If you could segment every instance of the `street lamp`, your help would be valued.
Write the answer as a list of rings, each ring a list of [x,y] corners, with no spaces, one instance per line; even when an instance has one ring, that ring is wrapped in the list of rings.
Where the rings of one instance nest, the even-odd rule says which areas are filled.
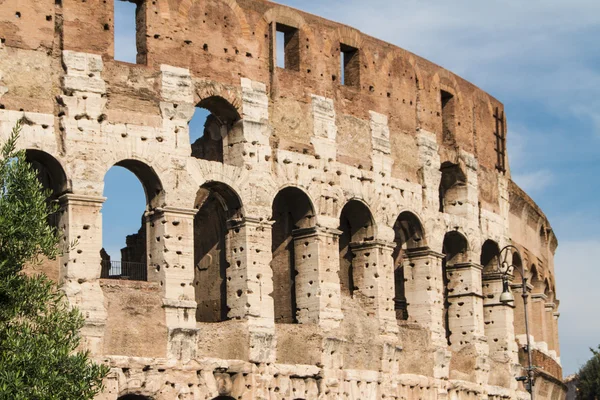
[[[508,245],[499,252],[497,260],[498,270],[502,275],[503,291],[500,296],[499,301],[505,305],[515,300],[513,295],[509,288],[509,278],[515,270],[520,273],[522,282],[521,287],[524,306],[525,330],[527,343],[525,349],[527,353],[528,359],[527,375],[515,378],[524,383],[527,391],[529,392],[532,400],[534,400],[534,367],[532,361],[532,356],[529,331],[528,310],[528,301],[529,297],[527,283],[527,279],[525,275],[525,271],[522,261],[519,266],[514,264],[514,253],[518,254],[521,261],[522,259],[520,252],[514,245]],[[509,254],[511,256],[509,263]]]

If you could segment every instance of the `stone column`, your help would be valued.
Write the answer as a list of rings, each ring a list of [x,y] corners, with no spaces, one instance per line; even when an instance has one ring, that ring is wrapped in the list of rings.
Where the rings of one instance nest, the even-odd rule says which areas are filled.
[[[453,352],[458,352],[467,346],[473,346],[475,354],[475,379],[477,383],[487,384],[489,369],[488,359],[489,349],[484,333],[483,301],[482,288],[482,273],[483,267],[477,264],[469,262],[446,266],[448,278],[448,300],[449,304],[448,313],[450,336],[450,347]]]
[[[95,356],[103,353],[103,339],[107,316],[107,312],[104,305],[104,295],[99,283],[101,271],[102,223],[101,208],[106,198],[82,195],[67,194],[59,198],[60,204],[58,227],[63,236],[62,248],[63,253],[59,258],[59,279],[71,305],[79,308],[85,318],[85,324],[82,330],[85,348],[89,349]]]
[[[293,231],[294,243],[295,266],[297,271],[296,282],[296,301],[299,312],[298,322],[303,324],[308,323],[318,324],[327,331],[338,328],[342,319],[340,285],[338,272],[339,268],[339,238],[341,231],[334,229],[328,229],[319,227],[304,229]]]
[[[193,255],[194,243],[194,216],[198,210],[164,207],[146,213],[147,225],[148,280],[160,283],[163,294],[163,305],[165,309],[166,323],[169,335],[168,357],[182,359],[191,359],[195,357],[197,334],[195,312],[197,307],[193,283],[194,279],[194,259]]]
[[[435,350],[434,378],[447,379],[449,372],[450,353],[447,349],[443,317],[444,297],[444,288],[442,272],[442,262],[445,256],[428,248],[407,250],[404,265],[405,293],[407,304],[409,321],[421,325],[430,333],[432,345]]]
[[[227,249],[231,266],[227,269],[229,318],[247,320],[250,337],[250,362],[274,362],[276,352],[274,314],[274,304],[271,295],[273,291],[273,274],[270,266],[271,256],[271,233],[272,223],[268,221],[250,217],[239,220],[233,220],[229,222],[230,238]]]
[[[442,271],[442,261],[445,256],[428,248],[408,250],[404,262],[405,293],[407,304],[409,321],[419,324],[428,330],[431,334],[432,341],[437,344],[446,345],[443,316],[444,291]]]
[[[556,357],[556,344],[554,335],[554,331],[556,330],[554,314],[556,305],[552,302],[547,302],[545,305],[545,319],[546,323],[545,332],[545,340],[548,346],[548,350],[550,355]]]
[[[545,336],[546,332],[546,316],[545,307],[547,296],[542,293],[535,293],[531,295],[531,308],[532,310],[530,324],[531,322],[531,333],[534,337],[535,345],[543,351],[547,353],[548,347]]]
[[[494,273],[488,273],[483,276],[484,290],[486,294],[484,298],[484,314],[485,334],[487,338],[489,347],[489,354],[492,364],[491,366],[494,373],[490,375],[489,385],[501,386],[516,390],[518,386],[513,374],[520,368],[518,358],[518,348],[515,340],[514,321],[514,305],[505,304],[499,301],[500,296],[503,291],[503,281],[502,274]]]
[[[363,297],[368,308],[378,320],[383,334],[396,334],[398,330],[394,307],[394,299],[395,295],[394,284],[393,258],[392,254],[395,247],[395,243],[378,240],[351,244],[350,248],[353,254],[352,266],[355,285],[358,289],[357,293]]]

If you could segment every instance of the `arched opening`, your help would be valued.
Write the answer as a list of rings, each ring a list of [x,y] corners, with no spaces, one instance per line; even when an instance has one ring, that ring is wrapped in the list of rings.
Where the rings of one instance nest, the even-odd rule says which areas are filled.
[[[456,213],[459,207],[466,203],[467,199],[467,182],[466,175],[458,164],[454,164],[449,162],[446,162],[441,165],[441,172],[442,174],[439,189],[439,212]]]
[[[196,320],[200,322],[218,322],[226,320],[229,310],[227,303],[227,268],[231,265],[228,253],[229,229],[228,224],[230,220],[243,217],[242,205],[238,195],[227,185],[217,182],[209,182],[202,186],[196,197],[195,207],[199,210],[194,219],[194,236],[195,294],[197,305]]]
[[[396,316],[397,320],[408,320],[408,310],[405,289],[405,261],[407,261],[407,252],[421,248],[426,247],[422,226],[418,218],[413,214],[409,212],[402,212],[394,224],[395,240],[396,246],[393,253],[394,263],[394,279],[395,295],[394,300]]]
[[[100,254],[102,262],[101,277],[107,279],[147,280],[147,229],[146,212],[151,210],[158,206],[162,200],[163,191],[161,182],[152,168],[137,160],[125,160],[116,164],[106,173],[104,181],[104,195],[107,199],[102,209],[103,233],[103,247]]]
[[[480,260],[480,263],[483,267],[483,274],[494,272],[498,269],[499,247],[495,241],[491,240],[486,240],[483,245],[482,248]]]
[[[451,346],[452,327],[450,313],[453,307],[452,295],[455,287],[458,283],[453,277],[453,272],[449,271],[452,267],[462,263],[468,262],[468,242],[465,236],[455,230],[446,234],[444,238],[443,247],[443,252],[445,257],[442,263],[442,272],[444,288],[444,322],[447,341]]]
[[[339,230],[342,232],[339,241],[339,253],[340,264],[339,275],[341,287],[341,293],[352,297],[356,288],[353,273],[354,268],[353,263],[353,248],[363,243],[374,240],[374,221],[371,212],[365,204],[357,200],[350,200],[344,207],[341,213]]]
[[[295,238],[302,230],[314,227],[315,223],[315,213],[311,202],[308,196],[298,188],[288,187],[278,193],[273,202],[272,215],[274,222],[272,229],[272,258],[271,267],[273,271],[273,294],[276,323],[298,323],[298,309],[296,287],[296,276],[309,256]]]
[[[234,400],[236,399],[230,396],[219,396],[212,399],[215,400]]]
[[[209,161],[224,162],[224,141],[235,125],[241,118],[236,108],[223,98],[219,96],[211,96],[198,103],[196,110],[189,124],[191,151],[192,157]]]
[[[121,396],[116,400],[152,400],[152,398],[147,396],[135,394],[127,394],[122,396]]]
[[[42,184],[43,188],[50,191],[50,195],[47,200],[49,205],[55,202],[64,194],[68,192],[68,183],[66,174],[60,163],[51,155],[40,150],[28,149],[25,153],[27,162],[33,167],[37,174],[38,180]],[[49,214],[48,222],[50,226],[58,228],[58,213]]]

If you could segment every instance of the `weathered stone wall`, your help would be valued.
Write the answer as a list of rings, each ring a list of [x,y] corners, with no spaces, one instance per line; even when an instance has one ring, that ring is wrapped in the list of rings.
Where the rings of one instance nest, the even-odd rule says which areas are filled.
[[[521,252],[533,293],[530,308],[533,344],[546,369],[536,389],[539,398],[564,397],[560,367],[553,255],[558,243],[546,218],[530,198],[511,181],[508,165],[499,165],[496,134],[506,135],[502,104],[463,79],[419,57],[348,27],[262,0],[137,1],[138,65],[113,60],[113,1],[3,1],[0,8],[0,139],[6,138],[17,119],[26,119],[19,145],[28,150],[28,159],[47,170],[49,187],[61,204],[56,223],[67,242],[77,241],[57,262],[45,265],[86,317],[85,340],[93,354],[113,367],[103,399],[112,400],[131,392],[159,399],[210,399],[219,395],[243,399],[427,399],[524,398],[528,396],[513,378],[521,373],[518,345],[524,343],[523,307],[515,284],[515,307],[498,302],[503,286],[488,250],[514,244]],[[101,279],[102,221],[104,175],[114,164],[131,170],[143,184],[148,198],[143,230],[135,242],[145,241],[148,283]],[[279,23],[295,33],[291,68],[275,68],[274,35]],[[198,106],[213,113],[204,138],[191,147],[188,124]],[[341,85],[340,52],[355,49],[346,82]]]

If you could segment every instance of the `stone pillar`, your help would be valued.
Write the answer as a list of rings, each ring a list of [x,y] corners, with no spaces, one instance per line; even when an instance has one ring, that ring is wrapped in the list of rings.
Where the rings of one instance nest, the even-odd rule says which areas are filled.
[[[337,146],[336,139],[337,133],[336,118],[336,114],[333,100],[320,96],[312,95],[313,135],[311,139],[311,143],[315,150],[317,157],[330,161],[335,161],[337,154]]]
[[[268,109],[269,105],[269,100],[264,83],[253,81],[246,78],[241,78],[243,119],[237,123],[223,140],[224,152],[224,163],[242,167],[257,172],[270,173],[271,164],[270,159],[272,154],[270,144],[271,129],[268,121],[269,117]]]
[[[531,295],[531,321],[530,319],[531,333],[534,338],[536,346],[537,347],[544,352],[547,352],[548,348],[547,342],[545,341],[546,337],[546,316],[545,307],[547,296],[542,293],[535,293]]]
[[[247,217],[241,220],[233,220],[229,222],[230,238],[227,249],[231,266],[227,269],[229,318],[247,320],[250,337],[250,361],[259,363],[264,362],[274,362],[276,353],[274,311],[274,304],[271,295],[273,291],[273,274],[270,266],[271,256],[271,231],[272,223],[267,221],[256,218]]]
[[[394,286],[393,258],[392,254],[395,247],[395,243],[377,240],[366,242],[350,243],[350,248],[353,254],[352,266],[355,285],[358,289],[358,295],[362,296],[367,307],[378,320],[383,334],[393,334],[398,332],[398,327],[395,315],[394,304],[395,291]]]
[[[370,112],[370,123],[372,139],[373,153],[372,157],[373,163],[373,171],[382,177],[391,176],[392,166],[394,161],[391,155],[390,133],[388,123],[388,116],[371,111]]]
[[[451,333],[450,338],[452,349],[459,349],[465,345],[471,343],[473,338],[483,336],[484,332],[483,313],[482,278],[482,266],[472,263],[461,263],[453,265],[446,266],[448,276],[449,324]]]
[[[178,359],[191,359],[195,357],[197,334],[195,312],[197,307],[193,283],[194,279],[194,216],[198,210],[166,207],[156,209],[146,214],[147,222],[148,280],[160,283],[163,294],[163,305],[165,309],[166,323],[169,335],[168,357]]]
[[[99,283],[101,271],[102,225],[101,208],[106,198],[82,195],[67,194],[60,198],[59,220],[58,225],[63,237],[63,253],[59,258],[59,281],[69,300],[70,304],[78,308],[85,318],[85,324],[82,330],[85,348],[90,350],[92,354],[99,355],[103,353],[103,339],[107,316],[107,312],[104,305],[104,295]]]
[[[516,391],[518,385],[514,377],[515,372],[520,368],[518,358],[518,348],[515,340],[514,321],[514,306],[502,303],[498,300],[503,291],[503,281],[502,274],[494,273],[488,273],[483,276],[484,290],[484,314],[485,334],[487,338],[489,347],[489,354],[492,365],[491,366],[494,373],[490,375],[489,385],[506,387]]]
[[[556,354],[557,360],[560,364],[560,348],[558,322],[559,324],[560,313],[558,312],[554,312],[553,315],[554,327],[553,331],[555,347],[554,350]]]
[[[545,342],[547,343],[548,347],[549,354],[556,357],[556,344],[554,334],[555,328],[555,320],[554,316],[555,310],[555,304],[552,302],[547,302],[545,305],[545,319],[546,323],[545,330]]]
[[[432,343],[446,347],[445,331],[443,318],[444,286],[442,272],[442,262],[445,256],[428,248],[407,250],[404,265],[405,293],[408,309],[409,321],[417,323],[427,329],[431,334]]]
[[[293,232],[294,242],[295,267],[297,271],[296,282],[296,303],[299,311],[298,322],[303,324],[308,323],[318,324],[327,331],[337,328],[342,320],[340,285],[338,272],[339,266],[339,242],[340,231],[317,227],[305,229],[300,229]]]
[[[446,267],[448,278],[448,300],[449,304],[448,313],[450,336],[450,347],[453,352],[458,352],[468,346],[472,346],[474,350],[475,364],[475,382],[482,384],[487,384],[489,369],[488,359],[489,349],[484,333],[483,301],[482,288],[482,266],[470,262],[451,265]]]
[[[407,304],[409,321],[423,326],[431,334],[431,342],[434,349],[434,379],[448,379],[449,373],[449,365],[451,354],[447,349],[443,316],[444,298],[444,286],[442,272],[442,262],[446,256],[427,248],[409,249],[406,253],[406,259],[404,263],[405,293]]]
[[[419,163],[421,167],[419,171],[421,184],[423,188],[423,203],[424,207],[437,212],[440,208],[439,199],[439,187],[441,179],[441,169],[440,157],[438,152],[439,148],[435,133],[429,132],[423,129],[419,129],[417,133],[417,140]]]

